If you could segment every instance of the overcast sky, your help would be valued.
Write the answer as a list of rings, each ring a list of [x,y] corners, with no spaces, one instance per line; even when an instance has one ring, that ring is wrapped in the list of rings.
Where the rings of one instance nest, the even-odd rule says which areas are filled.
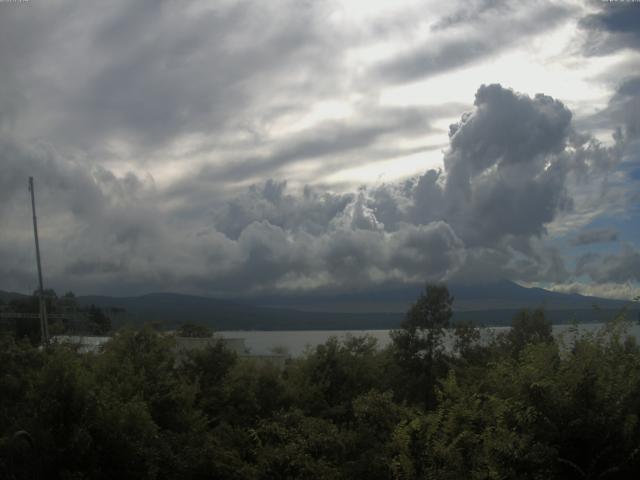
[[[0,5],[0,289],[28,292],[37,288],[27,177],[35,177],[45,283],[59,292],[135,295],[153,291],[187,292],[214,296],[293,291],[344,291],[428,281],[482,282],[505,278],[528,285],[621,298],[638,296],[640,276],[640,2],[466,0],[462,1],[300,0],[238,1],[93,1],[31,0]]]

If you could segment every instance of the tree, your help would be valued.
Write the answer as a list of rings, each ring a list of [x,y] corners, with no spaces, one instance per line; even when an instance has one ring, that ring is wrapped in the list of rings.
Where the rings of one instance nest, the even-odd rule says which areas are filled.
[[[319,346],[305,358],[293,364],[287,373],[294,390],[294,395],[299,405],[305,412],[317,416],[341,420],[353,417],[351,403],[354,398],[373,389],[380,389],[384,377],[382,359],[376,349],[376,339],[370,336],[357,337],[348,336],[340,341],[337,337],[331,337],[323,344]]]
[[[440,373],[444,366],[442,361],[443,347],[443,340],[446,330],[449,326],[452,315],[453,298],[445,285],[427,284],[424,291],[410,308],[400,329],[391,332],[394,349],[395,358],[405,375],[402,381],[406,386],[408,399],[416,401],[420,400],[427,406],[432,406],[435,399],[434,390],[436,376]]]
[[[185,359],[180,366],[180,371],[188,381],[197,386],[196,401],[199,408],[214,421],[218,422],[225,399],[225,390],[226,378],[237,362],[237,354],[227,348],[221,339],[209,345],[204,350],[194,350],[188,353]]]
[[[399,424],[408,423],[412,418],[412,411],[397,404],[393,400],[393,393],[389,391],[383,393],[376,390],[372,390],[355,398],[352,402],[355,419],[352,423],[353,434],[343,436],[351,440],[347,445],[345,468],[347,478],[362,478],[372,480],[394,478],[392,469],[394,449],[392,443],[393,435]]]
[[[513,319],[511,329],[506,333],[502,339],[506,348],[515,356],[519,355],[527,344],[544,343],[548,343],[553,342],[552,326],[551,322],[547,320],[543,310],[539,308],[531,312],[528,310],[524,310],[518,313]]]
[[[191,322],[186,322],[181,325],[176,332],[178,336],[182,337],[201,338],[206,338],[210,337],[214,334],[209,327],[202,325],[195,324]]]
[[[482,348],[479,344],[481,337],[481,332],[480,328],[469,321],[456,323],[454,327],[454,350],[461,359],[471,361],[477,359]]]
[[[256,453],[258,469],[261,474],[259,478],[268,479],[304,479],[331,480],[343,478],[339,467],[344,457],[344,439],[336,425],[330,421],[320,418],[307,416],[299,410],[290,410],[273,416],[273,418],[260,421],[254,435],[257,446]]]
[[[39,344],[41,340],[41,334],[40,321],[36,318],[28,318],[15,320],[15,335],[17,339],[28,338],[33,345]],[[39,302],[37,293],[32,296],[28,296],[20,298],[12,299],[9,303],[8,311],[19,313],[39,314]]]
[[[58,299],[58,304],[63,310],[67,310],[76,311],[78,308],[77,298],[73,292],[69,291],[64,294],[63,296]]]
[[[107,333],[111,330],[111,321],[109,317],[104,313],[102,309],[92,304],[86,311],[88,317],[89,323],[89,328],[91,332],[99,335],[103,335]]]

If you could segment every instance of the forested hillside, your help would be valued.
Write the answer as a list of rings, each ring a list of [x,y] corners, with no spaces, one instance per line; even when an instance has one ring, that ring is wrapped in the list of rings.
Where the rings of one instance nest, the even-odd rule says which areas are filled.
[[[624,315],[592,334],[573,333],[556,340],[542,311],[523,312],[513,319],[513,329],[481,345],[477,327],[455,324],[455,351],[449,355],[442,347],[443,334],[450,325],[452,299],[445,287],[428,287],[409,311],[400,329],[393,332],[392,346],[380,351],[372,338],[331,339],[302,358],[290,360],[283,369],[239,359],[220,343],[177,364],[172,348],[173,339],[150,328],[120,330],[100,354],[81,354],[62,344],[41,349],[11,335],[1,337],[0,360],[0,478],[95,479],[533,479],[634,478],[640,471],[640,347],[625,335]]]
[[[162,329],[175,329],[185,322],[195,322],[219,330],[356,330],[391,329],[399,326],[406,311],[420,291],[418,286],[405,287],[400,289],[385,291],[372,290],[355,294],[329,295],[292,295],[273,297],[240,298],[232,300],[171,293],[157,293],[131,297],[89,296],[78,296],[68,293],[58,298],[53,290],[47,290],[49,312],[68,309],[70,300],[76,310],[99,309],[107,314],[113,327],[140,326],[150,322]],[[469,322],[486,326],[508,326],[516,313],[523,309],[544,308],[546,317],[554,324],[581,323],[599,323],[612,319],[621,308],[627,308],[629,318],[640,318],[639,306],[632,302],[552,292],[538,288],[526,288],[509,281],[470,286],[454,285],[450,290],[455,299],[452,321]],[[30,304],[34,313],[38,311],[36,300],[25,295],[0,291],[0,309],[4,303],[8,310],[25,311],[24,304]]]

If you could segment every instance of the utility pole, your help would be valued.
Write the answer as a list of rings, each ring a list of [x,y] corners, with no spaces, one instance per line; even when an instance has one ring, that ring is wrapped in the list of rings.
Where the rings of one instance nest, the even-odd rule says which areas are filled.
[[[46,306],[44,295],[43,281],[41,263],[39,243],[37,227],[37,222],[35,202],[34,185],[33,177],[29,176],[29,189],[31,196],[33,219],[33,223],[35,243],[37,267],[39,284],[39,299],[40,321],[42,342],[45,346],[49,341],[48,322]]]

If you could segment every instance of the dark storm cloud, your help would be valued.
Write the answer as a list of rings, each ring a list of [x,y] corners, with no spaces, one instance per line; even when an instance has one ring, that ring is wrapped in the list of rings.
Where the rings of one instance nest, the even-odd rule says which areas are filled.
[[[480,283],[508,278],[526,282],[561,282],[571,278],[571,273],[567,268],[560,251],[555,248],[546,246],[539,239],[527,239],[514,244],[508,241],[491,247],[476,247],[467,249],[466,263],[452,277],[454,281],[469,283]]]
[[[330,31],[320,5],[296,2],[271,3],[247,1],[210,5],[197,2],[85,2],[78,4],[33,2],[24,8],[4,9],[0,24],[3,87],[0,91],[0,104],[5,112],[11,110],[15,92],[28,91],[31,101],[22,110],[23,116],[36,114],[35,109],[65,113],[47,125],[46,136],[66,145],[92,149],[104,142],[119,140],[143,150],[159,149],[183,135],[204,134],[221,135],[225,130],[268,120],[262,116],[275,105],[303,96],[307,98],[340,89],[340,81],[327,80],[340,63],[340,33]]]
[[[451,171],[461,159],[457,155],[464,157],[461,161],[469,166],[468,177],[477,177],[494,165],[501,167],[513,164],[544,163],[544,155],[559,153],[564,148],[568,136],[571,113],[561,102],[543,94],[537,94],[533,99],[524,95],[519,95],[498,84],[480,86],[476,94],[474,104],[476,108],[474,113],[463,116],[462,120],[450,127],[451,152],[445,165]]]
[[[635,139],[640,137],[640,76],[636,76],[627,79],[620,85],[615,94],[610,100],[606,113],[615,124],[623,126],[625,135],[627,139]]]
[[[257,79],[257,73],[263,83],[287,68],[295,68],[295,62],[318,54],[316,66],[324,65],[320,45],[313,45],[315,25],[309,8],[296,8],[296,22],[285,9],[278,11],[279,19],[265,4],[242,2],[227,9],[217,9],[191,17],[186,11],[186,5],[167,3],[159,5],[155,2],[140,3],[132,2],[96,37],[97,48],[107,56],[117,51],[122,53],[96,72],[94,78],[77,95],[77,107],[81,114],[98,122],[92,129],[100,131],[107,130],[126,135],[134,134],[145,144],[164,142],[182,133],[208,132],[228,125],[232,119],[230,111],[243,112],[248,106],[249,99],[263,90],[250,88]],[[237,37],[238,30],[254,32],[251,39]],[[260,20],[261,15],[268,15],[274,23],[265,23]]]
[[[515,93],[498,85],[489,85],[480,87],[476,95],[474,112],[464,116],[460,122],[450,127],[450,148],[444,158],[446,177],[443,194],[445,198],[443,213],[468,245],[485,245],[494,243],[506,235],[523,236],[538,236],[544,233],[544,226],[551,221],[559,211],[570,207],[571,203],[564,189],[567,162],[561,156],[569,137],[571,113],[561,102],[540,94],[533,98]]]
[[[462,7],[456,7],[452,13],[446,15],[435,23],[432,27],[433,30],[443,29],[462,24],[467,24],[472,22],[476,22],[481,18],[495,14],[507,14],[512,12],[511,3],[504,0],[471,0],[466,2]]]
[[[270,181],[250,188],[247,193],[219,207],[211,220],[196,216],[185,220],[161,209],[162,203],[153,181],[131,174],[117,175],[107,169],[70,161],[45,148],[28,150],[5,141],[2,161],[8,181],[3,191],[10,231],[26,233],[16,240],[3,238],[0,250],[0,276],[8,287],[24,291],[32,288],[29,272],[32,261],[30,238],[21,223],[28,224],[29,218],[23,179],[28,173],[35,176],[47,284],[68,290],[128,294],[158,289],[223,294],[281,289],[341,287],[348,288],[393,280],[401,281],[443,278],[459,267],[464,257],[463,245],[448,225],[438,222],[423,226],[407,225],[394,232],[386,232],[369,205],[367,191],[343,195],[322,192],[308,186],[300,193],[288,193],[284,182]]]
[[[587,275],[593,280],[599,283],[604,283],[611,282],[622,283],[630,281],[640,281],[640,251],[628,244],[624,244],[619,252],[611,254],[589,253],[583,255],[578,258],[576,265],[576,275]]]
[[[376,101],[362,101],[347,121],[330,121],[281,140],[270,135],[273,125],[283,121],[291,126],[317,102],[357,90],[369,95],[369,81],[346,75],[345,53],[372,33],[339,30],[328,18],[335,5],[321,3],[240,1],[211,4],[204,2],[115,2],[31,2],[28,7],[12,9],[0,19],[0,46],[3,68],[0,84],[0,129],[11,127],[14,135],[28,142],[35,137],[58,147],[63,155],[80,153],[85,161],[105,165],[121,161],[153,170],[156,164],[181,155],[194,172],[182,183],[171,187],[177,196],[198,190],[206,197],[212,181],[228,191],[227,181],[244,182],[278,176],[285,167],[323,160],[325,172],[423,151],[420,147],[399,147],[394,140],[422,136],[435,131],[429,123],[460,110],[460,105],[397,108],[376,106]],[[194,165],[189,157],[214,156],[205,168]],[[319,173],[309,171],[309,179],[317,178]]]
[[[28,176],[34,176],[39,179],[43,179],[42,188],[39,192],[40,200],[46,203],[51,202],[53,191],[63,196],[68,203],[66,207],[75,215],[92,215],[102,207],[100,193],[94,186],[89,170],[81,164],[62,160],[50,146],[38,144],[26,147],[5,136],[0,136],[0,157],[2,168],[2,174],[0,178],[0,209],[4,208],[9,209],[19,193],[24,191]],[[69,191],[72,187],[78,190],[78,197],[69,195]]]
[[[464,264],[465,257],[464,244],[447,223],[440,221],[436,221],[424,226],[412,226],[399,230],[392,246],[391,266],[409,276],[412,281],[440,281],[447,278]]]
[[[394,283],[507,277],[527,281],[567,280],[570,276],[558,251],[541,243],[548,224],[572,206],[566,179],[579,173],[588,179],[591,166],[611,162],[610,153],[591,147],[588,138],[577,136],[571,129],[571,112],[560,102],[543,94],[529,97],[495,84],[479,87],[473,109],[452,126],[443,171],[430,170],[416,178],[339,194],[312,185],[299,190],[288,187],[285,180],[262,181],[227,199],[212,190],[207,204],[201,192],[184,191],[180,208],[151,179],[65,158],[49,147],[27,148],[3,137],[2,207],[15,224],[25,177],[34,174],[42,207],[43,242],[48,282],[66,289],[118,293],[140,293],[154,289],[223,294],[305,289],[351,289]],[[30,263],[29,254],[11,255],[12,249],[29,250],[17,238],[1,243],[2,276],[24,283],[24,264]],[[372,116],[371,122],[386,126],[380,132],[428,128],[428,120],[418,118],[423,111]],[[290,142],[291,157],[322,155],[331,142],[308,147],[304,135]],[[583,262],[582,271],[598,279],[625,276],[612,260],[600,259],[609,267],[601,274],[593,262]]]
[[[571,114],[561,102],[543,95],[527,97],[495,84],[479,88],[473,108],[452,127],[443,170],[430,170],[415,179],[335,193],[317,185],[295,188],[282,179],[294,168],[309,170],[309,179],[415,149],[438,120],[460,110],[437,107],[394,108],[377,106],[376,93],[363,88],[363,98],[348,121],[327,121],[279,139],[273,133],[282,117],[290,128],[319,100],[339,98],[372,79],[367,74],[339,75],[355,34],[336,31],[327,18],[327,4],[288,1],[216,3],[118,2],[33,2],[0,18],[0,97],[0,206],[3,234],[0,238],[0,276],[6,289],[29,290],[33,261],[25,178],[35,175],[46,281],[60,290],[129,294],[160,290],[229,294],[276,290],[358,288],[381,284],[506,276],[526,280],[564,279],[568,274],[558,251],[542,244],[547,225],[572,207],[566,180],[581,171],[586,178],[598,149],[577,145],[571,134]],[[517,11],[504,3],[476,2],[467,17],[460,11],[440,21],[433,44],[386,63],[379,69],[383,81],[402,82],[453,69],[509,47],[552,26],[568,10],[544,1]],[[129,172],[116,161],[126,155],[125,164],[140,167],[161,155],[184,162],[178,169],[187,180],[156,182],[152,176]],[[215,158],[190,160],[213,151]],[[184,141],[188,155],[175,154]],[[509,9],[506,19],[497,19],[504,9]]]
[[[513,9],[503,2],[481,2],[468,10],[461,10],[435,23],[434,31],[438,35],[430,38],[422,45],[399,55],[375,67],[375,76],[392,83],[404,83],[414,81],[463,67],[479,61],[519,44],[527,38],[559,25],[570,13],[570,9],[566,6],[544,1],[545,2],[532,2],[518,9]]]
[[[17,282],[16,289],[25,291],[34,285],[24,283],[29,274],[16,275],[15,271],[30,272],[33,265],[33,246],[29,228],[30,210],[26,185],[27,176],[34,176],[43,254],[43,263],[49,282],[77,287],[91,274],[110,274],[113,282],[113,276],[126,274],[141,255],[152,256],[154,252],[145,250],[156,236],[163,233],[159,213],[153,206],[154,188],[151,180],[138,178],[133,173],[117,176],[102,167],[63,158],[55,150],[45,145],[25,147],[2,136],[0,140],[0,163],[2,167],[0,199],[0,210],[3,220],[2,247],[10,244],[11,248],[0,248],[0,278],[9,283]]]
[[[618,2],[596,1],[590,2],[600,10],[583,18],[578,25],[588,34],[583,47],[584,53],[588,55],[606,55],[627,48],[640,48],[640,8],[636,2]]]
[[[307,187],[302,194],[288,193],[284,182],[269,181],[228,202],[214,214],[214,231],[224,233],[233,243],[241,239],[247,230],[259,228],[278,233],[273,252],[265,244],[260,246],[262,269],[281,273],[265,276],[275,282],[288,282],[296,273],[302,275],[297,281],[321,285],[328,283],[354,286],[383,281],[413,281],[421,278],[440,279],[468,277],[507,277],[531,281],[543,279],[564,280],[570,276],[558,251],[540,243],[546,227],[558,214],[572,207],[565,183],[569,173],[582,172],[591,160],[589,152],[581,151],[582,161],[578,161],[570,126],[571,114],[562,103],[543,95],[528,98],[496,84],[478,89],[474,110],[464,115],[451,129],[450,146],[445,155],[445,171],[430,170],[417,179],[370,188],[363,187],[357,193],[342,195],[323,193]],[[263,255],[268,259],[279,258],[282,265],[297,265],[299,270],[279,269],[264,260]],[[300,242],[304,243],[306,254],[300,255]],[[314,260],[300,261],[309,254]],[[573,154],[564,151],[571,144]]]
[[[613,132],[614,137],[621,145],[640,138],[640,76],[627,76],[619,75],[623,78],[615,81],[615,90],[606,107],[597,112],[582,119],[579,125],[585,128],[600,130],[608,130]]]
[[[270,179],[262,186],[253,186],[246,193],[224,203],[214,211],[214,220],[216,229],[233,239],[237,238],[244,229],[255,221],[267,220],[270,224],[289,230],[296,229],[315,235],[320,234],[327,230],[329,223],[354,200],[354,194],[334,194],[330,192],[322,192],[312,187],[306,187],[301,195],[294,195],[285,192],[286,182],[278,182]]]
[[[579,246],[602,243],[614,242],[618,240],[618,231],[611,229],[599,229],[597,230],[587,230],[580,233],[571,240],[572,245]]]
[[[72,274],[70,275],[84,276],[97,273],[121,273],[123,270],[123,265],[107,261],[103,262],[99,262],[83,260],[73,260],[65,269],[65,273]]]
[[[423,135],[430,132],[429,120],[432,115],[429,108],[378,108],[359,113],[360,120],[328,121],[290,136],[270,153],[264,156],[240,159],[220,167],[208,166],[197,176],[201,178],[210,178],[217,182],[237,181],[241,179],[274,175],[281,168],[294,164],[304,164],[310,160],[344,154],[369,147],[382,140],[389,140],[388,136],[401,135],[405,138],[412,136]],[[375,158],[362,158],[362,162],[372,162]],[[351,163],[347,167],[351,168],[355,165]],[[323,168],[328,168],[325,162]]]
[[[433,46],[425,46],[417,51],[411,52],[399,58],[395,58],[379,67],[378,73],[384,80],[396,83],[410,82],[456,69],[475,61],[479,61],[497,51],[501,47],[497,45],[492,45],[487,41],[483,41],[479,38],[449,40]]]
[[[576,154],[577,159],[584,153],[592,159],[596,159],[602,175],[616,168],[620,175],[624,175],[627,181],[636,182],[640,168],[640,76],[625,77],[618,83],[615,91],[605,108],[587,118],[583,124],[597,129],[611,131],[614,144],[612,148],[604,148],[591,140],[583,141]],[[624,198],[624,203],[631,205],[637,204],[640,198],[637,188],[632,185],[627,188],[620,188],[620,181],[603,182],[603,193],[618,191],[617,195]],[[603,200],[599,199],[600,205]]]
[[[569,181],[586,183],[614,167],[619,154],[617,146],[605,147],[587,135],[579,135],[571,127],[571,112],[560,102],[546,95],[525,96],[498,85],[487,85],[478,89],[474,108],[451,127],[450,145],[445,154],[445,171],[430,170],[416,179],[362,189],[355,195],[318,194],[307,188],[304,195],[288,194],[283,183],[270,182],[229,203],[215,221],[214,228],[236,238],[253,222],[265,220],[289,233],[290,251],[295,251],[296,238],[305,240],[311,252],[317,235],[323,237],[324,253],[314,255],[316,262],[312,270],[345,285],[366,284],[373,281],[409,281],[420,277],[436,279],[465,279],[512,278],[527,281],[567,281],[571,276],[558,249],[543,244],[547,224],[573,209],[572,191],[568,189]]]

